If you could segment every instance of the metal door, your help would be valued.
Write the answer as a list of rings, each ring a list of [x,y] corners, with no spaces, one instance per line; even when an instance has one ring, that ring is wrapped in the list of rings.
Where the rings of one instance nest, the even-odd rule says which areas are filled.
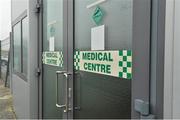
[[[150,52],[150,34],[151,0],[63,0],[43,0],[43,83],[43,118],[74,118],[78,119],[81,118],[85,119],[92,118],[115,119],[124,118],[139,118],[145,115],[149,116],[149,76]],[[53,51],[64,64],[52,65],[55,64],[46,62],[54,59],[52,55]],[[100,43],[96,42],[101,39]],[[97,58],[101,55],[101,59]]]
[[[110,119],[117,118],[115,119],[124,118],[142,118],[149,115],[149,81],[150,47],[150,34],[151,0],[69,0],[68,3],[68,24],[68,51],[69,57],[68,66],[68,71],[74,71],[72,79],[69,79],[72,92],[73,96],[69,101],[71,105],[74,103],[73,111],[69,111],[69,117],[79,119],[79,118],[88,119],[97,118]],[[98,59],[97,55],[102,56],[103,53],[105,61]],[[70,58],[74,57],[74,63]],[[74,45],[74,49],[72,51],[72,45]],[[108,54],[110,59],[106,59]],[[100,43],[97,41],[101,39]]]
[[[43,63],[42,68],[42,86],[43,90],[42,99],[43,103],[42,104],[42,118],[51,119],[62,119],[67,118],[67,94],[68,84],[67,80],[68,75],[66,71],[67,71],[67,18],[67,1],[65,0],[43,0],[43,12],[42,16],[43,20],[43,36],[42,43],[43,41],[42,48],[43,48],[42,59]]]

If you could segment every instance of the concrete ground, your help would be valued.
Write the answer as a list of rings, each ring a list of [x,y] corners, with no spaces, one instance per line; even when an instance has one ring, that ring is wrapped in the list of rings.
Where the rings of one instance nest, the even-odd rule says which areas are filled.
[[[9,88],[5,88],[4,85],[4,84],[0,79],[0,119],[16,119],[15,114],[13,110],[12,98]]]

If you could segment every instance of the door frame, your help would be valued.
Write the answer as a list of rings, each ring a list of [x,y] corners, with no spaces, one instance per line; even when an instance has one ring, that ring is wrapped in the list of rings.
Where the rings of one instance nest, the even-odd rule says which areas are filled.
[[[150,66],[151,60],[150,62],[151,47],[150,49],[152,33],[151,35],[152,26],[151,15],[152,6],[153,6],[151,2],[155,0],[134,0],[133,3],[134,7],[133,8],[133,47],[132,46],[133,52],[133,68],[137,68],[135,69],[137,70],[133,69],[133,75],[134,77],[132,81],[132,105],[131,118],[138,118],[141,116],[134,109],[134,100],[137,99],[141,99],[148,102],[152,102],[150,97],[155,97],[150,94],[150,90],[155,85],[150,84],[151,71],[150,70],[152,65]],[[67,9],[68,18],[67,23],[67,34],[68,32],[67,39],[67,51],[68,57],[67,55],[68,60],[67,69],[68,72],[73,73],[73,65],[74,43],[74,0],[68,0]],[[42,36],[43,35],[42,30],[42,19],[43,21],[42,14],[43,10],[41,8],[41,11],[39,15],[39,32],[38,36],[39,40],[39,60],[38,58],[40,71],[42,71]],[[39,81],[39,118],[42,118],[42,91],[43,93],[42,84],[42,74],[40,74]],[[70,79],[70,87],[72,88],[74,87],[73,76],[74,78],[73,74]],[[71,110],[68,114],[68,118],[72,119],[74,114]],[[69,102],[73,107],[73,97],[72,97]],[[152,109],[156,109],[156,106],[152,106],[151,110]],[[42,5],[42,0],[40,0],[40,4]],[[74,96],[73,92],[72,91],[72,96]],[[143,22],[139,20],[143,19]],[[141,86],[141,84],[144,84],[144,86]],[[146,74],[141,74],[142,72]],[[143,92],[142,94],[142,89],[143,87]],[[159,99],[157,101],[161,102]],[[137,30],[138,28],[138,31],[134,31]],[[144,33],[146,34],[141,34]],[[145,41],[140,41],[143,40]],[[141,62],[144,61],[143,63]]]
[[[132,90],[132,96],[131,100],[132,104],[131,109],[131,118],[136,119],[136,118],[140,118],[140,114],[139,113],[135,111],[134,107],[135,103],[135,99],[140,99],[146,102],[150,102],[150,77],[150,47],[151,21],[151,0],[134,0],[133,3],[133,37],[132,41],[133,59],[132,57],[133,63],[133,71]]]
[[[151,31],[151,77],[150,84],[151,82],[150,93],[150,97],[151,110],[150,108],[151,113],[155,115],[157,119],[163,119],[163,115],[164,113],[163,109],[164,101],[163,103],[164,95],[164,72],[165,60],[164,62],[165,56],[165,26],[166,18],[165,20],[166,14],[166,2],[169,0],[152,0],[152,6]]]

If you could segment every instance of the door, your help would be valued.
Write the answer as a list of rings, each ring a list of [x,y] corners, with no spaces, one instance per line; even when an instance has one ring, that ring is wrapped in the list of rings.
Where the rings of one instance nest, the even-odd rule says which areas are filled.
[[[149,60],[150,26],[150,0],[78,0],[74,0],[74,72],[74,118],[77,119],[118,119],[139,118],[143,112],[138,103],[145,103],[149,104]],[[150,106],[146,106],[147,112]]]
[[[63,72],[67,70],[66,54],[67,56],[67,46],[66,48],[67,42],[67,35],[66,28],[67,30],[66,15],[67,10],[66,12],[67,7],[65,7],[67,3],[63,0],[43,0],[43,54],[42,52],[43,59],[43,63],[42,67],[43,71],[42,79],[43,87],[43,105],[42,114],[44,119],[60,119],[67,118],[67,115],[65,111],[66,99],[66,92],[67,84],[65,80],[66,79],[65,72]]]
[[[150,24],[150,12],[151,0],[63,0],[43,0],[44,9],[43,10],[43,118],[57,118],[94,119],[92,118],[101,119],[139,118],[140,116],[149,114],[149,68]],[[148,111],[141,111],[142,105]]]
[[[78,119],[83,118],[94,119],[92,118],[100,119],[127,118],[131,118],[131,101],[132,69],[132,35],[133,13],[133,0],[110,0],[95,6],[88,8],[87,7],[96,3],[96,0],[75,0],[75,51],[77,51],[75,62],[75,79],[74,77],[75,85],[75,105],[81,109],[75,111],[74,118]],[[97,43],[99,39],[102,43]],[[100,21],[96,21],[97,18]],[[125,60],[120,60],[121,58]],[[99,15],[99,17],[95,15]]]

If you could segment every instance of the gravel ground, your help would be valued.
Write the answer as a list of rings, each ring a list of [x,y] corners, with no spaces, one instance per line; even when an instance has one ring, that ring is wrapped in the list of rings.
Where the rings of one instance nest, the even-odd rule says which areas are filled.
[[[0,119],[16,119],[15,114],[13,110],[12,98],[9,88],[5,88],[3,83],[0,79]]]

